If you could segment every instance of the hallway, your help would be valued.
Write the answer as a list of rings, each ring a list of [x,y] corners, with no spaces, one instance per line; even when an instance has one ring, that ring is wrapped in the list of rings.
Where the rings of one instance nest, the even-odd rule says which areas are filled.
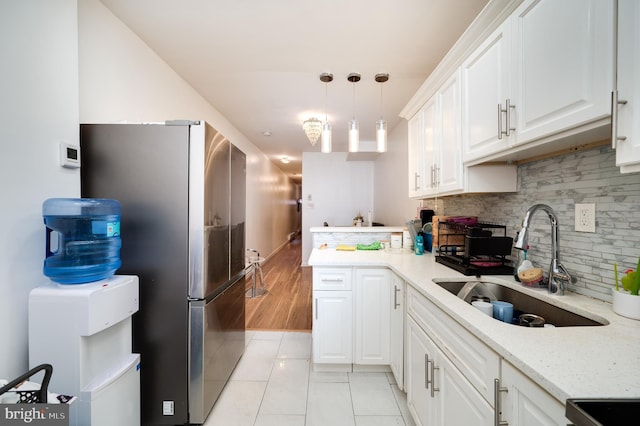
[[[301,267],[301,241],[300,236],[288,243],[262,265],[265,287],[270,292],[262,297],[252,298],[246,298],[246,330],[311,331],[311,324],[312,272],[311,267]],[[246,280],[246,289],[251,288],[251,280],[249,276]]]

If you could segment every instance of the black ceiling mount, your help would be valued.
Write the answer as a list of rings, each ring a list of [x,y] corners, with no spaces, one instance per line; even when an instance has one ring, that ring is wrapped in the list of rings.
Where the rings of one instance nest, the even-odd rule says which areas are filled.
[[[380,73],[375,75],[375,81],[381,83],[387,82],[389,78],[389,74],[387,73]]]
[[[325,72],[320,75],[320,80],[323,82],[327,83],[332,81],[333,79],[333,75],[334,74]]]
[[[347,78],[349,82],[355,83],[360,81],[361,77],[362,76],[358,73],[350,73]]]

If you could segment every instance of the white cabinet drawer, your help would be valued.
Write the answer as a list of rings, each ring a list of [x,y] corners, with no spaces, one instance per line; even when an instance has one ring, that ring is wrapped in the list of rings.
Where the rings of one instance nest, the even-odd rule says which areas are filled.
[[[407,310],[409,314],[433,339],[444,353],[451,359],[453,363],[481,394],[489,402],[493,405],[494,398],[493,389],[495,379],[500,377],[500,357],[487,346],[412,287],[408,285],[407,292]]]
[[[313,267],[313,290],[352,290],[352,269],[349,267]]]

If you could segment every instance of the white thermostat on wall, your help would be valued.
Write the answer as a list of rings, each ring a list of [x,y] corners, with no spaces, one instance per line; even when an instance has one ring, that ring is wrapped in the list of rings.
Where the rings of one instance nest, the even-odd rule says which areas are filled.
[[[80,153],[79,146],[62,142],[60,145],[60,166],[67,168],[80,168]]]

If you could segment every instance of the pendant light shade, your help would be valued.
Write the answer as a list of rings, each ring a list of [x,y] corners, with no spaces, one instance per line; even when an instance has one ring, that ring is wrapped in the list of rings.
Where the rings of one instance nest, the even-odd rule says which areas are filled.
[[[321,144],[321,153],[332,153],[332,132],[331,125],[327,122],[325,122],[322,127]]]
[[[325,120],[322,126],[321,141],[321,153],[331,153],[332,149],[332,130],[331,126],[328,121],[327,114],[327,91],[328,83],[333,80],[333,75],[330,73],[322,73],[320,76],[320,80],[325,83]]]
[[[355,117],[355,83],[359,82],[362,76],[358,73],[350,73],[347,78],[353,85],[353,119],[349,123],[348,138],[349,152],[359,152],[359,124]]]
[[[385,120],[380,119],[376,123],[376,141],[377,151],[382,153],[387,151],[387,124]]]
[[[349,121],[348,138],[348,142],[349,152],[359,152],[359,124],[357,120],[354,119]]]
[[[382,100],[382,83],[388,81],[389,75],[385,73],[381,73],[375,75],[375,81],[381,83],[380,88],[380,119],[376,123],[376,144],[378,152],[387,152],[387,122],[383,119],[382,108],[383,103]]]

